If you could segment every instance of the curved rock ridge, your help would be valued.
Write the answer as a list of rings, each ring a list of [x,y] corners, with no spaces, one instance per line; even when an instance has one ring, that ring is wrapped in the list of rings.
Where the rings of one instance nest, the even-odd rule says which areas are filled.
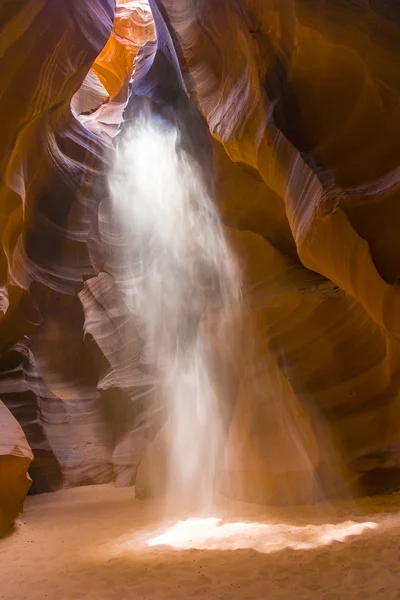
[[[78,116],[89,115],[98,109],[109,100],[109,95],[96,74],[91,70],[90,70],[79,89],[72,98],[71,103],[72,108]]]
[[[121,293],[122,271],[115,252],[125,242],[113,228],[107,178],[114,145],[144,109],[179,128],[183,146],[196,163],[221,212],[244,274],[243,354],[234,363],[216,346],[216,363],[227,372],[227,442],[217,485],[224,492],[246,500],[274,503],[304,502],[343,493],[349,483],[357,493],[373,493],[398,487],[400,423],[399,398],[400,340],[398,224],[400,82],[398,72],[400,14],[396,2],[301,0],[281,3],[258,0],[120,0],[41,0],[10,3],[0,10],[0,66],[4,79],[0,101],[3,130],[0,169],[0,397],[20,423],[36,458],[31,467],[34,491],[114,480],[119,486],[132,484],[146,448],[157,455],[157,438],[166,416],[157,396],[157,377],[148,367],[137,326]],[[138,469],[144,496],[149,494],[145,460]],[[24,480],[30,458],[18,472]]]

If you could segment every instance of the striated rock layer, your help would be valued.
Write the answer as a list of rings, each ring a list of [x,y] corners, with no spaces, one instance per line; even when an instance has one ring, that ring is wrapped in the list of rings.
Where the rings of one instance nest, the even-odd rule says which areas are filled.
[[[398,68],[400,15],[395,2],[308,0],[277,2],[262,0],[129,0],[31,1],[8,3],[0,9],[0,46],[2,149],[0,163],[0,397],[22,427],[35,457],[30,470],[35,491],[114,480],[119,485],[133,484],[141,457],[166,418],[157,396],[157,378],[143,367],[143,346],[119,285],[123,276],[114,251],[124,242],[112,227],[112,211],[107,189],[107,173],[114,143],[144,107],[179,128],[185,150],[192,156],[218,205],[244,273],[243,353],[233,364],[222,348],[215,348],[216,362],[228,376],[220,388],[229,389],[226,411],[227,442],[217,484],[224,492],[249,500],[278,503],[302,502],[342,492],[350,483],[358,493],[384,491],[398,486],[400,436],[399,383],[400,355],[400,307],[398,246],[400,133]],[[26,472],[30,458],[17,458],[15,475]],[[150,494],[144,462],[139,473],[144,495]],[[11,468],[0,463],[0,482]],[[10,514],[21,509],[20,497]]]

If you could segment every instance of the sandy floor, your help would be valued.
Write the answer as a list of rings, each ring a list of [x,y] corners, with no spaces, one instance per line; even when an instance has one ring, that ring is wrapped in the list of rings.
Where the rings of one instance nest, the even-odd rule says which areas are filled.
[[[248,600],[297,599],[400,599],[400,495],[353,503],[343,503],[330,507],[279,510],[223,503],[207,518],[173,519],[163,524],[157,517],[160,507],[156,504],[136,501],[132,489],[117,489],[107,486],[97,486],[32,497],[27,500],[25,513],[12,534],[0,541],[0,599],[57,600],[64,599],[109,600],[185,600],[192,598]]]

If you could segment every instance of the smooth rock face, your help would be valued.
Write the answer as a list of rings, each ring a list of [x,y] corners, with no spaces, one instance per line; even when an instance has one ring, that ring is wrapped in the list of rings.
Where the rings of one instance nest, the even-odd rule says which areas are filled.
[[[89,114],[95,111],[109,99],[109,95],[96,74],[91,70],[87,75],[81,86],[71,100],[71,106],[77,115],[81,116],[84,114]]]
[[[21,427],[11,414],[4,404],[0,400],[0,538],[12,526],[17,515],[22,511],[24,499],[31,485],[31,480],[27,472],[30,464],[33,459],[33,454],[29,446]]]
[[[115,480],[118,486],[133,484],[142,456],[157,458],[158,434],[165,418],[157,393],[157,378],[142,365],[143,344],[116,284],[121,275],[112,249],[123,242],[109,226],[112,214],[106,182],[113,144],[144,107],[180,128],[184,147],[198,165],[220,211],[244,274],[242,354],[233,361],[216,345],[216,362],[227,375],[222,385],[226,414],[226,451],[222,457],[217,488],[242,499],[274,503],[302,502],[339,493],[351,482],[358,493],[386,491],[398,485],[400,425],[399,399],[400,333],[398,168],[400,156],[399,80],[400,16],[396,2],[301,0],[283,3],[260,0],[148,0],[68,0],[33,0],[8,3],[0,11],[0,48],[2,149],[0,169],[0,396],[22,427],[35,456],[31,469],[34,491]],[[0,485],[12,476],[22,494],[7,519],[10,525],[28,489],[26,472],[32,457],[9,454],[0,457]],[[139,467],[138,484],[144,497],[158,491],[149,484],[146,458]],[[11,416],[3,407],[0,417],[0,430]]]

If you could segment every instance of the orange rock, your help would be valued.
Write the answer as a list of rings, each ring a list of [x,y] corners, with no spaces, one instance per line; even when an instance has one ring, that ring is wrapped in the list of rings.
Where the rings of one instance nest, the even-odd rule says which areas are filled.
[[[113,28],[110,38],[92,66],[92,71],[96,74],[111,98],[116,99],[118,95],[127,91],[127,86],[132,74],[134,60],[140,47],[146,42],[155,39],[155,34],[153,18],[147,0],[118,0]]]
[[[27,442],[21,427],[1,401],[0,402],[0,537],[6,533],[8,529],[12,526],[18,514],[22,512],[24,500],[31,484],[31,480],[27,472],[29,466],[33,459],[33,454]]]

